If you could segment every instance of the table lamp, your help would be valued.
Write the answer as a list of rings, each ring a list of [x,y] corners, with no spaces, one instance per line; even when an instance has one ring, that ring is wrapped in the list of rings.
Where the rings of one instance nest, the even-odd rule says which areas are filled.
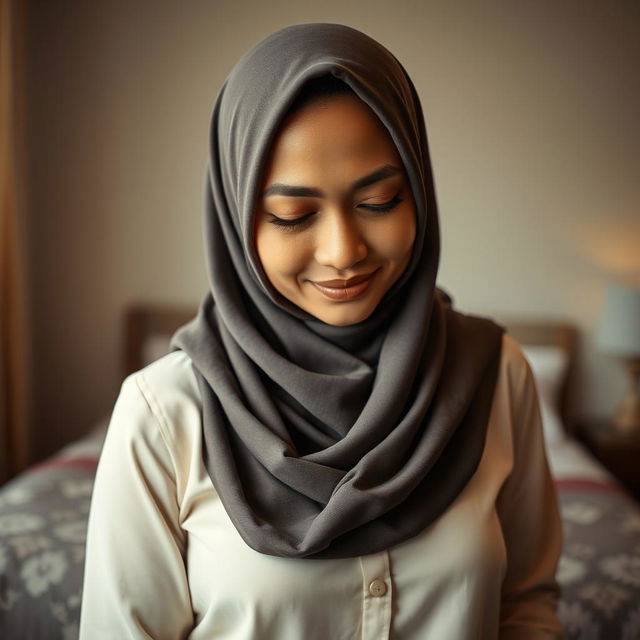
[[[602,350],[623,360],[629,375],[629,386],[613,419],[614,427],[621,433],[640,436],[640,284],[636,285],[616,282],[611,282],[606,286],[601,320],[597,337],[597,343]]]

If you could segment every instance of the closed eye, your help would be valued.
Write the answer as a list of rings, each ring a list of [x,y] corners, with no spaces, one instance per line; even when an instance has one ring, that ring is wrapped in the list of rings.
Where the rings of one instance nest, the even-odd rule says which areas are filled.
[[[373,211],[387,211],[391,210],[397,206],[402,200],[398,192],[392,199],[384,203],[376,204],[365,204],[357,205],[361,208]]]
[[[295,227],[300,227],[306,223],[316,212],[314,211],[294,219],[288,219],[280,218],[271,213],[267,213],[270,217],[268,221],[270,223],[287,229]]]
[[[317,211],[312,211],[298,218],[290,219],[281,218],[271,213],[267,212],[269,218],[268,222],[280,227],[284,230],[297,230],[302,228],[306,223],[310,221],[311,217],[317,213]],[[384,203],[376,204],[359,204],[358,208],[373,212],[386,212],[394,209],[397,205],[403,201],[398,192],[392,199]]]

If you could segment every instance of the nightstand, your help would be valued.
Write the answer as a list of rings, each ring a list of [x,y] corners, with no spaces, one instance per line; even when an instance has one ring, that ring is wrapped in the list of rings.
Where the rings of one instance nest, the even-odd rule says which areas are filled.
[[[636,499],[640,500],[640,434],[633,436],[623,436],[614,430],[611,421],[603,419],[589,421],[576,425],[575,436],[582,441],[596,458],[627,488],[635,495]]]

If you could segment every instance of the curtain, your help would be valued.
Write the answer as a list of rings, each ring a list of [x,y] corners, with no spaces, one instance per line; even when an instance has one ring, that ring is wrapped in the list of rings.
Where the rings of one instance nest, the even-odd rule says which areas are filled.
[[[18,45],[22,43],[21,15],[19,11],[20,0],[0,0],[0,484],[26,467],[30,456],[26,398],[27,384],[25,266],[24,235],[23,229],[24,219],[20,183],[22,161],[23,157],[20,132],[24,110],[21,100],[21,83],[22,55]]]

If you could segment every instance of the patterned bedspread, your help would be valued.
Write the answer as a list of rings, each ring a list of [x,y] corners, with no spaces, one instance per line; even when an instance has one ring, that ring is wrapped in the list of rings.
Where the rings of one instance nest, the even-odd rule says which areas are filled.
[[[54,458],[18,477],[0,489],[0,638],[11,640],[76,640],[78,632],[87,519],[97,458],[89,456],[70,459]],[[558,612],[564,626],[567,640],[640,640],[640,508],[629,496],[611,484],[580,480],[557,481],[565,533],[565,542],[558,575],[564,593]]]
[[[77,640],[78,632],[87,520],[97,459],[93,458],[68,460],[52,460],[14,479],[0,490],[0,638],[8,640]]]
[[[560,500],[565,539],[557,577],[564,590],[558,612],[564,627],[567,640],[640,640],[640,507],[626,493],[612,485],[592,481],[567,480],[556,482]]]

